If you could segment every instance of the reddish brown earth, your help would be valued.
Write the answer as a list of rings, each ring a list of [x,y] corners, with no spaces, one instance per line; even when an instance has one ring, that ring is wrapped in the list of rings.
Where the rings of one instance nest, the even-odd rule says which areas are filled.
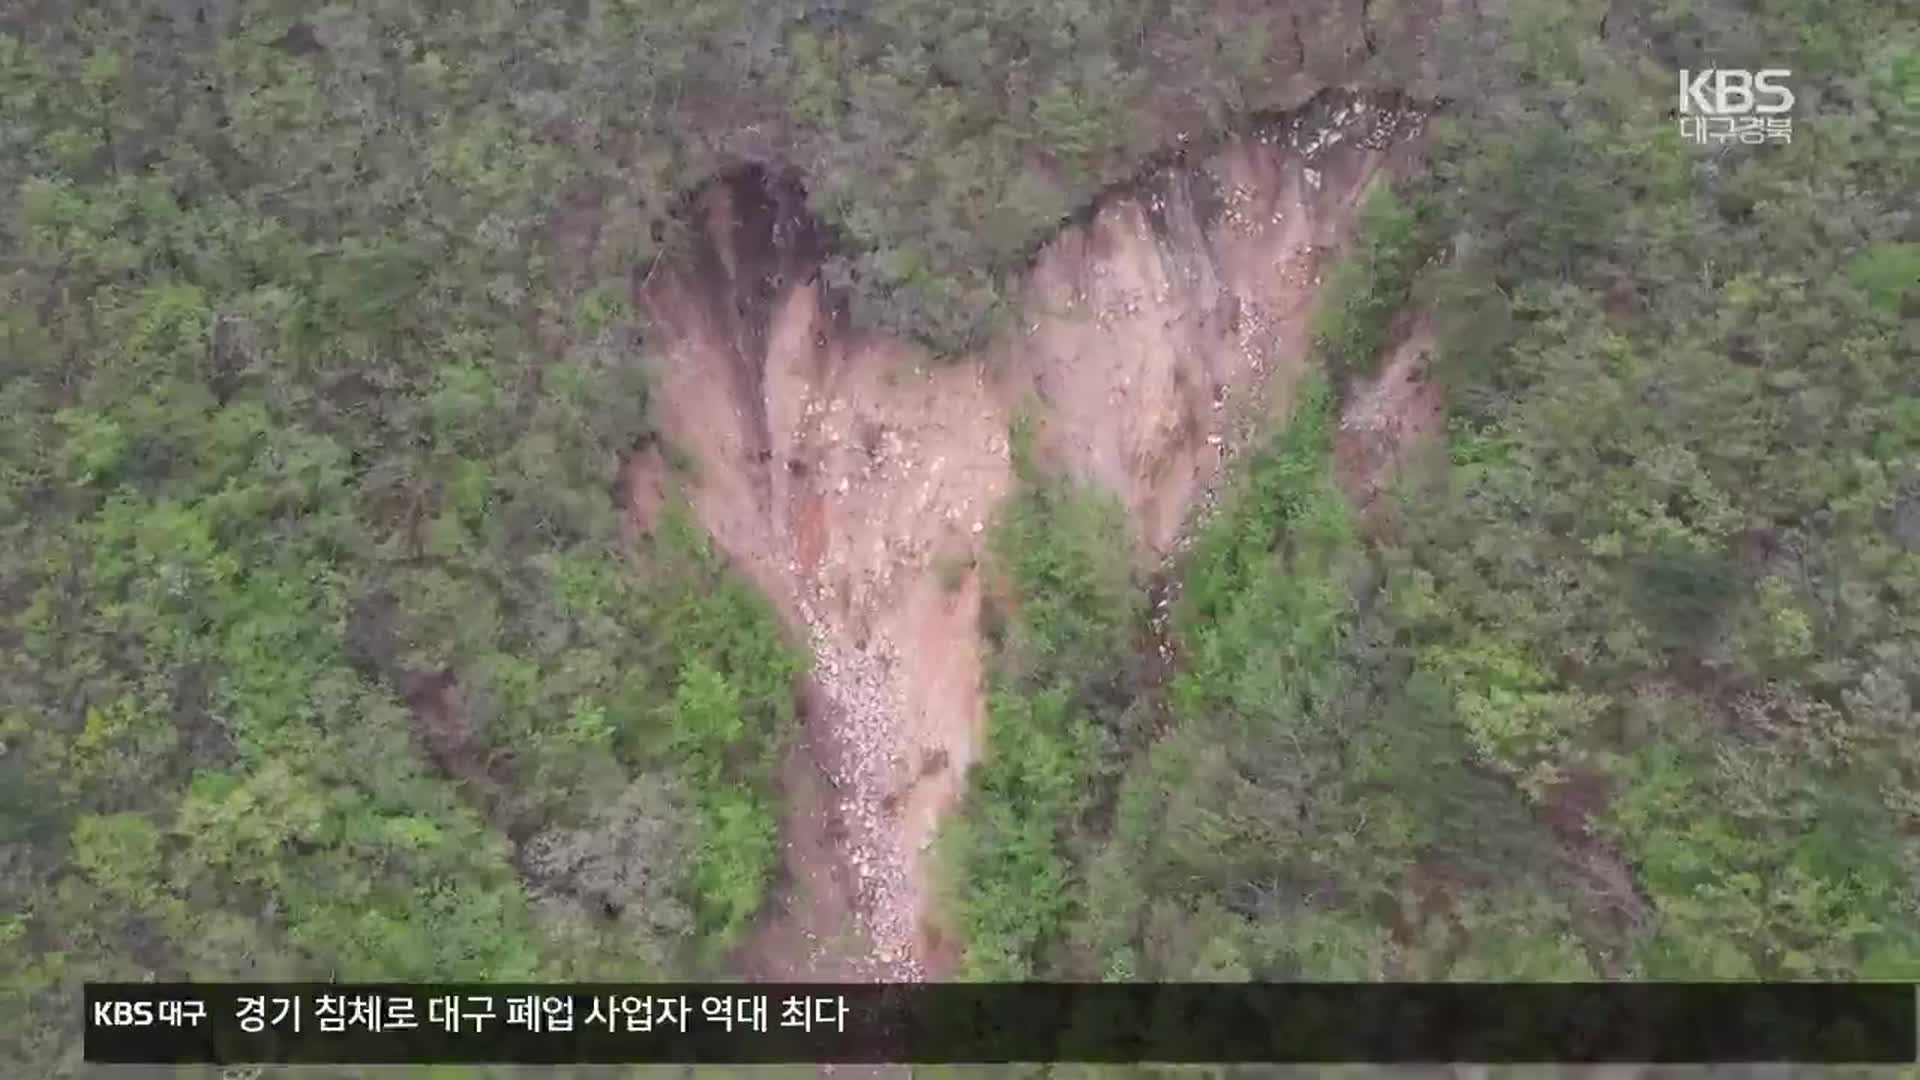
[[[1223,461],[1288,399],[1308,355],[1308,326],[1322,273],[1341,247],[1365,186],[1396,158],[1419,118],[1393,100],[1330,92],[1261,134],[1189,156],[1102,200],[1040,253],[1028,278],[1016,332],[976,356],[937,365],[915,345],[848,331],[814,277],[822,247],[795,184],[747,172],[711,184],[695,202],[704,242],[693,258],[645,275],[635,294],[661,337],[653,367],[662,433],[693,462],[683,477],[648,456],[629,467],[631,509],[645,519],[681,486],[703,526],[771,600],[814,659],[801,732],[784,771],[786,878],[741,962],[758,979],[933,979],[952,973],[959,948],[937,925],[931,844],[942,819],[959,801],[982,742],[979,556],[994,509],[1012,486],[1007,430],[1015,410],[1032,406],[1043,452],[1077,477],[1115,493],[1136,520],[1145,560],[1166,554],[1219,475]],[[1392,413],[1425,392],[1391,388],[1397,357],[1377,392]],[[1369,483],[1386,468],[1357,448],[1348,454]]]
[[[1439,387],[1431,378],[1429,368],[1435,344],[1428,320],[1415,316],[1406,331],[1388,351],[1375,375],[1350,387],[1333,446],[1335,471],[1342,485],[1363,511],[1369,509],[1403,472],[1410,459],[1444,434],[1445,406]]]

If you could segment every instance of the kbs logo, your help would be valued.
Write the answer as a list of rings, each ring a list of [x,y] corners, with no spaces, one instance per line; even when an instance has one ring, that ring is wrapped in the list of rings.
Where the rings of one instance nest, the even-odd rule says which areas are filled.
[[[1770,141],[1791,142],[1791,119],[1785,115],[1795,104],[1795,95],[1784,83],[1792,74],[1789,69],[1763,69],[1756,72],[1738,69],[1709,69],[1696,71],[1680,70],[1679,124],[1682,137],[1696,143],[1739,141],[1749,145]]]
[[[146,1001],[107,1000],[92,1002],[92,1021],[95,1026],[105,1027],[151,1026],[157,1021],[153,1003]]]
[[[1682,114],[1733,116],[1752,114],[1782,114],[1790,111],[1795,101],[1794,93],[1782,82],[1792,74],[1789,69],[1765,69],[1755,72],[1736,69],[1709,69],[1693,73],[1684,69],[1680,73],[1680,110]]]

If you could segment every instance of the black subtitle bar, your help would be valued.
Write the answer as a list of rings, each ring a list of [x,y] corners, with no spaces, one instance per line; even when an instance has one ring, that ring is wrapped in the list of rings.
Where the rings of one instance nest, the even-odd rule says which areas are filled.
[[[85,1057],[95,1063],[317,1064],[496,1063],[862,1063],[1151,1062],[1178,1063],[1701,1063],[1912,1064],[1916,1059],[1916,996],[1913,984],[945,984],[911,985],[709,984],[102,984],[85,987]]]

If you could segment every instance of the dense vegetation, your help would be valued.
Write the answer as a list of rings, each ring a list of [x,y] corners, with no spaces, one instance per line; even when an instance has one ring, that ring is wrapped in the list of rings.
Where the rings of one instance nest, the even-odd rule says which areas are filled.
[[[1140,644],[1133,636],[1143,612],[1128,553],[1132,543],[1118,502],[1048,474],[1034,458],[1024,431],[1015,431],[1014,460],[1021,488],[999,512],[987,566],[995,579],[984,618],[991,651],[986,760],[971,773],[968,800],[940,853],[948,872],[953,910],[945,914],[966,943],[963,976],[1013,980],[1034,976],[1035,953],[1060,935],[1072,905],[1075,827],[1094,809],[1093,796],[1118,765],[1125,717],[1140,718],[1143,710],[1124,711],[1139,689],[1140,667],[1129,660]]]
[[[1590,952],[1647,977],[1911,976],[1920,960],[1911,730],[1915,635],[1915,457],[1906,419],[1920,396],[1920,264],[1912,260],[1920,103],[1920,40],[1895,5],[1765,6],[1724,27],[1706,11],[1648,27],[1655,47],[1696,68],[1706,56],[1766,55],[1797,73],[1794,143],[1755,154],[1702,152],[1677,140],[1657,95],[1639,93],[1625,59],[1581,46],[1578,27],[1544,15],[1526,24],[1504,77],[1540,87],[1535,100],[1490,98],[1455,127],[1439,173],[1475,242],[1446,283],[1448,377],[1457,413],[1450,472],[1440,489],[1411,504],[1405,624],[1417,667],[1442,690],[1440,714],[1466,731],[1485,767],[1509,779],[1545,817],[1587,817],[1595,847],[1615,851],[1628,879],[1588,884],[1574,907],[1615,917],[1586,935]]]
[[[637,975],[711,969],[760,905],[775,856],[770,778],[800,667],[765,610],[682,519],[630,542],[610,493],[622,458],[651,440],[628,278],[676,240],[670,206],[724,162],[779,158],[806,174],[858,319],[957,348],[995,327],[1012,274],[1057,221],[1155,147],[1338,78],[1427,79],[1449,99],[1427,181],[1379,202],[1327,301],[1317,346],[1332,375],[1244,465],[1220,515],[1194,540],[1164,640],[1113,505],[1022,460],[1023,490],[996,525],[990,753],[946,852],[970,976],[1910,976],[1920,964],[1920,626],[1920,220],[1920,44],[1910,3],[1714,0],[1597,13],[1557,0],[1428,27],[1418,5],[878,3],[245,3],[21,2],[0,9],[0,1071],[28,1076],[74,1068],[73,983],[88,977]],[[1344,387],[1416,306],[1437,312],[1452,427],[1444,458],[1381,522],[1357,522],[1327,475],[1329,422]],[[1673,70],[1718,62],[1794,70],[1793,144],[1693,148],[1672,127]]]
[[[1025,934],[975,937],[974,974],[1020,971],[1112,978],[1911,977],[1920,967],[1920,775],[1914,767],[1920,500],[1920,263],[1913,198],[1920,117],[1920,41],[1888,4],[1705,5],[1640,13],[1603,38],[1575,5],[1523,4],[1472,50],[1489,61],[1451,86],[1428,177],[1399,198],[1376,193],[1368,221],[1323,302],[1317,352],[1337,379],[1362,373],[1411,307],[1435,313],[1453,423],[1443,459],[1405,483],[1391,511],[1361,527],[1328,475],[1328,419],[1339,394],[1313,393],[1239,470],[1233,493],[1181,563],[1177,672],[1143,695],[1046,715],[1036,727],[1069,747],[1135,734],[1143,701],[1163,729],[1114,781],[1085,766],[1066,818],[1049,797],[970,810],[963,837],[996,820],[1055,819],[1051,859],[973,859],[956,908],[1019,913]],[[1793,69],[1798,100],[1791,146],[1692,147],[1674,130],[1670,71],[1742,56]],[[1128,605],[1065,581],[1015,573],[1022,610],[1071,607],[1093,622]],[[1074,551],[1073,529],[1024,529],[1021,509],[1003,527],[1011,568]],[[1033,734],[1002,736],[999,699],[987,782],[1031,766]],[[1014,669],[1057,650],[1044,641],[998,659]],[[1043,909],[996,902],[1003,897],[1045,898]]]
[[[767,764],[783,736],[798,666],[761,601],[729,577],[700,534],[674,522],[637,550],[623,539],[610,491],[619,459],[649,438],[634,322],[554,222],[553,194],[596,166],[541,132],[511,88],[476,85],[503,69],[532,16],[420,22],[400,49],[410,9],[318,12],[312,25],[265,9],[175,14],[129,4],[80,12],[11,8],[0,22],[0,230],[0,658],[0,1057],[9,1076],[71,1065],[77,980],[153,976],[491,977],[670,973],[712,964],[758,909],[775,858]]]
[[[86,977],[191,975],[484,976],[682,972],[714,965],[761,903],[775,854],[768,769],[791,715],[790,681],[798,669],[763,605],[729,578],[694,527],[673,520],[638,547],[623,536],[611,491],[621,459],[651,439],[628,277],[671,248],[680,197],[727,162],[777,157],[801,168],[841,248],[830,269],[862,319],[956,347],[995,325],[1006,280],[1057,221],[1154,146],[1350,70],[1351,11],[1309,25],[1175,0],[1104,5],[778,4],[297,4],[274,1],[28,3],[0,12],[0,676],[0,1008],[6,1066],[72,1067],[71,984]]]

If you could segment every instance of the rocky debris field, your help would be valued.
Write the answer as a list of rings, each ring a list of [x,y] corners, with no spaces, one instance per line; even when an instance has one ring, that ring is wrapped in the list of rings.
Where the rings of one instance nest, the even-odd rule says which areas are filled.
[[[698,201],[710,250],[683,269],[650,274],[636,298],[664,334],[653,362],[662,431],[694,461],[682,481],[697,517],[732,559],[763,589],[813,655],[819,705],[796,752],[827,781],[788,791],[789,867],[747,967],[767,977],[820,978],[823,949],[789,944],[819,935],[819,907],[847,902],[862,977],[907,981],[949,975],[955,956],[932,915],[932,846],[941,820],[959,804],[984,734],[979,571],[994,509],[1014,485],[1006,435],[1018,410],[1037,418],[1036,447],[1058,467],[1114,493],[1134,518],[1145,560],[1164,560],[1210,498],[1226,458],[1286,402],[1309,354],[1309,325],[1322,273],[1341,247],[1363,191],[1420,123],[1398,98],[1330,92],[1246,137],[1190,152],[1110,194],[1039,253],[1026,282],[1019,332],[969,358],[937,364],[912,344],[849,331],[818,283],[811,223],[768,215],[801,200],[738,189],[765,177],[715,183]],[[825,822],[830,841],[797,843],[803,823]],[[657,476],[643,498],[658,503]]]

